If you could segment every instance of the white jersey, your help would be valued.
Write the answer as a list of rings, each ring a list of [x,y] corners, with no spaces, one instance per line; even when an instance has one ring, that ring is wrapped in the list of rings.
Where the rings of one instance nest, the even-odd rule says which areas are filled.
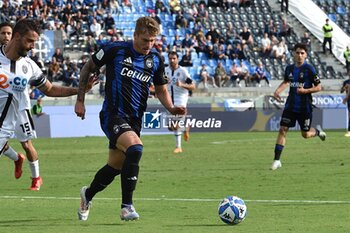
[[[170,81],[168,84],[168,90],[171,96],[173,104],[176,106],[182,106],[186,107],[189,95],[189,91],[187,89],[180,87],[176,85],[177,81],[184,83],[188,82],[188,79],[192,81],[192,80],[187,69],[183,67],[179,66],[176,70],[172,70],[169,66],[165,68],[165,74],[168,78]]]
[[[4,52],[4,46],[0,46],[0,109],[1,113],[0,118],[0,131],[13,131],[15,128],[15,124],[18,116],[18,112],[26,109],[30,109],[30,101],[28,89],[29,88],[29,84],[33,86],[40,87],[46,83],[47,79],[43,74],[41,70],[33,60],[28,57],[22,57],[16,61],[12,61],[7,58]]]

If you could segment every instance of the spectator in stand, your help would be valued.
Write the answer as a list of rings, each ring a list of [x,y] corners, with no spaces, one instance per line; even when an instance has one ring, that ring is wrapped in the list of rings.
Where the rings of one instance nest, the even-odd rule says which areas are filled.
[[[283,42],[282,41],[277,44],[279,45],[274,45],[272,49],[272,57],[278,59],[283,60],[281,61],[285,61],[286,56],[285,53],[286,52],[285,49]]]
[[[211,45],[207,45],[205,53],[208,59],[212,59],[216,58],[215,56],[217,55],[215,54],[213,45],[209,44]]]
[[[54,57],[59,65],[63,64],[64,58],[63,54],[62,53],[60,48],[57,48],[56,47],[55,52],[52,57]]]
[[[155,6],[155,10],[157,14],[164,13],[168,13],[168,10],[164,4],[161,0],[156,0]]]
[[[192,60],[191,54],[191,50],[187,49],[185,49],[185,53],[182,57],[180,62],[179,63],[180,66],[187,67],[191,67],[193,65]]]
[[[92,35],[93,34],[88,34],[86,39],[84,43],[85,45],[85,52],[89,53],[93,53],[93,52],[97,51],[98,47],[96,41]]]
[[[229,57],[226,56],[226,50],[224,44],[219,44],[219,45],[216,52],[216,56],[218,60],[225,60]]]
[[[40,68],[42,69],[44,66],[44,62],[40,59],[38,55],[35,51],[34,49],[30,51],[30,57],[39,67]]]
[[[267,74],[262,62],[260,60],[258,64],[258,65],[255,69],[255,71],[253,75],[253,81],[257,82],[259,88],[260,86],[261,88],[261,84],[260,82],[261,80],[265,80],[266,84],[270,87],[271,87],[271,85],[268,79]]]
[[[241,43],[243,47],[244,50],[247,46],[252,45],[253,45],[254,41],[253,37],[247,27],[248,26],[244,26],[243,29],[243,31],[238,35],[240,35]]]
[[[182,41],[179,36],[180,35],[176,34],[175,37],[173,44],[174,47],[175,45],[175,50],[178,51],[182,51]]]
[[[102,30],[101,24],[97,22],[98,21],[94,18],[91,25],[90,26],[90,31],[93,35],[93,37],[97,37],[101,34]]]
[[[235,48],[233,49],[233,53],[232,55],[234,59],[245,60],[247,59],[243,49],[242,48],[241,44],[237,43]]]
[[[128,7],[129,7],[131,12],[133,12],[133,5],[131,1],[129,0],[122,0],[122,6],[123,8]]]
[[[100,46],[102,46],[108,42],[101,33],[98,37],[98,40],[97,38],[96,42],[98,49],[102,47]]]
[[[193,49],[194,43],[189,33],[187,33],[186,32],[185,37],[182,41],[182,48],[185,49],[186,49],[191,51],[195,49]]]
[[[214,89],[215,88],[218,86],[215,84],[215,80],[214,77],[211,76],[207,70],[206,65],[203,63],[199,73],[200,78],[200,82],[203,82],[204,88],[207,89],[208,89],[208,80],[210,80],[213,85]]]
[[[247,64],[242,59],[241,64],[240,82],[242,80],[244,80],[246,88],[251,82],[251,78],[252,79],[250,74],[249,72],[249,68]]]
[[[198,55],[201,52],[205,52],[206,48],[206,39],[204,35],[203,34],[199,34],[197,37],[197,45],[198,46],[194,47]]]
[[[209,14],[205,6],[206,5],[202,3],[199,5],[197,19],[201,21],[201,23],[204,23],[208,21]]]
[[[169,3],[170,9],[170,13],[173,14],[177,14],[181,11],[180,0],[170,0]]]
[[[264,37],[261,40],[261,55],[262,57],[266,57],[270,55],[272,47],[272,43],[268,35],[268,33],[264,33]]]
[[[113,29],[115,26],[115,21],[113,15],[112,17],[112,13],[108,13],[106,18],[104,19],[105,27],[104,26],[105,30]]]
[[[306,45],[309,52],[310,51],[311,53],[311,39],[308,33],[309,32],[304,32],[303,37],[301,37],[301,43]]]
[[[118,14],[120,11],[120,5],[118,1],[119,0],[110,0],[109,4],[110,6],[110,13],[113,14]]]
[[[48,70],[48,78],[51,82],[56,81],[60,81],[62,79],[62,75],[63,71],[55,56],[53,56],[49,65]]]
[[[230,68],[229,73],[230,79],[232,83],[232,85],[241,87],[240,81],[241,79],[241,67],[239,65],[234,62],[233,63]]]
[[[161,38],[162,44],[162,48],[164,52],[168,52],[169,48],[169,43],[167,37],[164,35],[162,35]]]
[[[236,5],[237,7],[237,1],[238,3],[238,7],[239,5],[239,0],[238,1],[232,0],[223,0],[224,9],[226,10],[226,11],[231,9],[232,8]]]
[[[229,76],[228,76],[224,67],[223,66],[221,61],[218,61],[217,67],[215,68],[215,72],[214,76],[216,84],[219,87],[225,86],[227,81],[229,80]]]
[[[80,36],[81,38],[84,34],[84,33],[81,22],[79,20],[74,28],[74,23],[73,21],[73,26],[70,34],[68,34],[70,38],[71,37],[76,36],[76,37],[78,40]],[[68,28],[69,25],[68,24],[66,28]]]
[[[188,24],[187,20],[184,17],[181,11],[179,12],[178,12],[175,18],[175,25],[177,29],[183,28],[187,28]]]
[[[287,19],[288,18],[283,18],[281,23],[280,26],[279,36],[282,37],[289,36],[291,34],[292,30],[291,26],[288,24]]]
[[[208,35],[210,35],[210,39],[213,44],[215,43],[216,39],[221,37],[217,30],[216,29],[214,25],[211,25],[209,30],[208,31],[205,35],[208,41]]]

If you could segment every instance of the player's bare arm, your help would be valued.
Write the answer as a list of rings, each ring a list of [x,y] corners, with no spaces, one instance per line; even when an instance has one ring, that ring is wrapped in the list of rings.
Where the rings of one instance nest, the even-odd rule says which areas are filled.
[[[46,95],[52,97],[66,97],[78,94],[78,88],[61,86],[54,85],[49,81],[47,80],[44,85],[43,85],[37,88],[41,91]],[[95,78],[91,78],[88,83],[86,90],[87,91],[91,90],[92,87],[97,84],[97,79]]]
[[[275,91],[273,95],[277,101],[282,102],[282,100],[280,94],[284,90],[288,87],[289,83],[288,81],[283,81],[278,87]]]
[[[300,94],[310,94],[318,92],[322,90],[322,88],[321,84],[317,84],[319,85],[314,86],[311,88],[306,89],[302,87],[302,86],[297,89],[297,93]]]
[[[178,80],[176,83],[177,86],[184,88],[191,91],[195,89],[195,84],[193,83],[185,83]]]
[[[79,85],[75,107],[75,112],[77,116],[82,118],[82,120],[85,119],[85,104],[84,106],[85,96],[86,90],[88,89],[89,85],[90,74],[94,72],[96,68],[96,66],[92,60],[93,59],[89,59],[89,61],[85,64],[81,70],[80,75]]]
[[[171,98],[168,92],[166,85],[156,85],[155,87],[155,91],[158,98],[162,104],[171,114],[176,115],[185,115],[186,113],[186,108],[184,107],[174,106],[172,103]]]

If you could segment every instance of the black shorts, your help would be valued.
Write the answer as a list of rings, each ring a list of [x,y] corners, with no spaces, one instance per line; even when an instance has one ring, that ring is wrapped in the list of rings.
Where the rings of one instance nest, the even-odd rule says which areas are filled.
[[[141,128],[142,120],[138,118],[121,117],[114,115],[112,115],[107,112],[101,111],[100,114],[100,124],[103,131],[109,140],[109,148],[112,149],[116,149],[116,143],[120,135],[128,131],[133,131],[140,137]]]
[[[294,127],[295,127],[297,120],[301,130],[306,132],[310,130],[312,121],[312,112],[308,113],[302,113],[292,112],[284,109],[280,123],[281,126],[284,126],[289,128]]]

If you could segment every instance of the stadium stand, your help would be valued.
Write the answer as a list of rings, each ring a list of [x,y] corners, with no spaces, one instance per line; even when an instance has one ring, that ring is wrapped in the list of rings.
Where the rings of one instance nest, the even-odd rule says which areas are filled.
[[[70,62],[82,66],[86,57],[107,41],[124,40],[132,39],[135,22],[139,17],[153,14],[161,24],[162,32],[167,43],[166,50],[176,49],[180,55],[180,60],[185,51],[181,48],[180,41],[174,48],[175,36],[181,41],[185,38],[186,32],[191,35],[194,45],[191,55],[193,66],[188,68],[192,77],[198,81],[201,64],[205,63],[213,76],[216,65],[219,59],[228,73],[232,63],[239,64],[243,61],[252,76],[256,66],[261,61],[266,70],[268,78],[273,81],[282,79],[285,65],[292,62],[290,51],[294,43],[302,41],[302,35],[298,34],[288,22],[288,17],[273,10],[267,0],[260,0],[244,1],[248,4],[237,6],[236,4],[229,6],[218,3],[214,5],[212,1],[186,0],[179,0],[182,10],[178,13],[171,13],[169,1],[162,1],[167,10],[162,11],[156,10],[156,0],[131,0],[127,6],[120,0],[107,1],[103,0],[29,0],[20,5],[11,4],[7,1],[2,1],[0,17],[0,21],[9,21],[14,22],[22,17],[31,17],[40,19],[43,30],[55,31],[55,41],[59,48],[63,49],[65,57],[70,57]],[[349,0],[312,0],[317,4],[349,34]],[[334,70],[332,66],[323,61],[317,51],[311,50],[307,61],[317,67],[321,79],[344,79],[342,72]],[[267,55],[262,55],[260,50],[264,33],[266,31],[277,48],[277,43],[281,42],[285,50],[282,57],[274,57],[273,52]],[[48,57],[41,57],[45,65],[43,69],[47,71],[52,59]],[[67,74],[71,64],[62,61],[63,76]],[[91,26],[95,18],[101,29],[98,33],[93,31]],[[243,39],[245,35],[243,28],[247,28],[252,40]],[[165,61],[167,63],[167,54],[163,47],[159,46]],[[223,44],[223,56],[218,56],[218,48]],[[62,39],[58,43],[56,39],[57,32]],[[205,39],[209,33],[211,37],[211,41]],[[108,14],[112,14],[112,19],[107,19]],[[213,28],[216,32],[212,34]]]

